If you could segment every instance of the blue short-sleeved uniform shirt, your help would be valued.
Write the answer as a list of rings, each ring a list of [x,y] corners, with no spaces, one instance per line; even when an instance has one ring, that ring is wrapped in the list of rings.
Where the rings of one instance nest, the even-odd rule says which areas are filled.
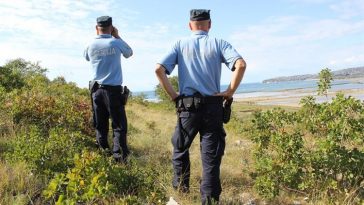
[[[91,61],[94,73],[93,80],[97,81],[99,84],[106,85],[122,85],[123,80],[121,64],[121,54],[126,58],[130,57],[133,53],[131,48],[121,39],[114,38],[109,34],[103,34],[97,36],[93,42],[85,49],[84,56],[87,61]]]
[[[169,74],[174,70],[176,64],[178,64],[179,88],[180,94],[188,96],[198,92],[205,96],[211,96],[219,92],[220,92],[221,64],[225,63],[230,70],[233,70],[236,60],[242,58],[236,50],[226,41],[208,36],[208,32],[202,31],[194,31],[191,37],[189,38],[177,41],[169,52],[159,63],[166,69],[166,73]]]

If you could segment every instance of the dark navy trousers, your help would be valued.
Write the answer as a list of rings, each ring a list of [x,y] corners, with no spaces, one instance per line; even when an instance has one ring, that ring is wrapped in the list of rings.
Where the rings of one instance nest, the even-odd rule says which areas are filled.
[[[218,201],[222,190],[221,188],[220,175],[220,166],[225,147],[225,140],[226,134],[224,130],[222,118],[223,114],[222,105],[221,103],[216,103],[214,104],[204,104],[196,110],[190,111],[181,111],[178,115],[177,125],[172,140],[173,148],[173,155],[172,159],[174,171],[173,187],[182,191],[188,191],[189,187],[190,173],[190,167],[189,148],[198,132],[200,135],[200,147],[203,170],[202,183],[201,181],[200,190],[203,202],[207,197]]]
[[[104,149],[110,149],[108,142],[109,123],[109,119],[111,118],[113,135],[113,146],[112,150],[114,158],[120,158],[125,159],[129,153],[129,150],[127,144],[127,120],[125,111],[125,107],[123,102],[125,101],[124,97],[121,93],[121,89],[109,87],[110,88],[100,88],[93,92],[92,95],[94,114],[94,122],[96,130],[96,136],[97,142],[100,147]]]

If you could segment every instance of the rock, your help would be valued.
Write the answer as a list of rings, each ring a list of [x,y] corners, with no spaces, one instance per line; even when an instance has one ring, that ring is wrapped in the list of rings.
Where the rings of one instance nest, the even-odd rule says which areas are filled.
[[[236,140],[235,143],[236,146],[241,146],[243,144],[242,140]]]
[[[256,205],[256,200],[252,194],[248,193],[243,193],[241,194],[240,195],[241,200],[244,204],[245,205]]]
[[[302,203],[298,201],[293,201],[293,205],[301,205]]]
[[[172,198],[174,197],[170,197],[169,200],[166,205],[180,205]]]
[[[256,205],[255,199],[251,199],[247,201],[248,202],[243,205]]]

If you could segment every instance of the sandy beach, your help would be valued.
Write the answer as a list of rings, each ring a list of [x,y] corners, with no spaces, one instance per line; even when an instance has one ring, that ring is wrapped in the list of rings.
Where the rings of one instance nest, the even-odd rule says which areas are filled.
[[[334,89],[329,89],[328,95],[327,97],[323,96],[317,96],[317,89],[296,89],[288,90],[273,92],[263,92],[243,93],[239,93],[234,95],[234,100],[241,102],[245,102],[250,103],[261,105],[274,105],[285,106],[300,107],[299,103],[301,99],[306,96],[310,96],[310,95],[315,97],[317,102],[321,102],[330,101],[337,93],[342,92],[346,96],[351,96],[357,99],[364,100],[364,88],[350,89],[338,89],[332,88]],[[350,79],[350,81],[360,83],[364,82],[363,78],[358,79]]]

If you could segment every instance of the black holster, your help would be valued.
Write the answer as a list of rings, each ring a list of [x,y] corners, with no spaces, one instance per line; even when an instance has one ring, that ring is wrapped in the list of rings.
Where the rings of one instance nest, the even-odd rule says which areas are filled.
[[[225,123],[225,124],[229,122],[231,117],[231,107],[233,100],[233,98],[227,100],[226,99],[224,100],[223,105],[223,123]]]
[[[96,127],[96,118],[94,109],[93,100],[92,94],[98,89],[98,83],[96,81],[92,80],[93,81],[89,81],[89,85],[90,97],[91,102],[92,114],[92,122],[93,127]]]
[[[125,104],[127,103],[130,92],[130,90],[126,87],[128,86],[121,86],[121,94],[123,98],[123,105],[127,105]]]
[[[97,90],[99,86],[100,85],[96,82],[98,81],[93,80],[91,81],[89,81],[89,90],[91,94]]]

